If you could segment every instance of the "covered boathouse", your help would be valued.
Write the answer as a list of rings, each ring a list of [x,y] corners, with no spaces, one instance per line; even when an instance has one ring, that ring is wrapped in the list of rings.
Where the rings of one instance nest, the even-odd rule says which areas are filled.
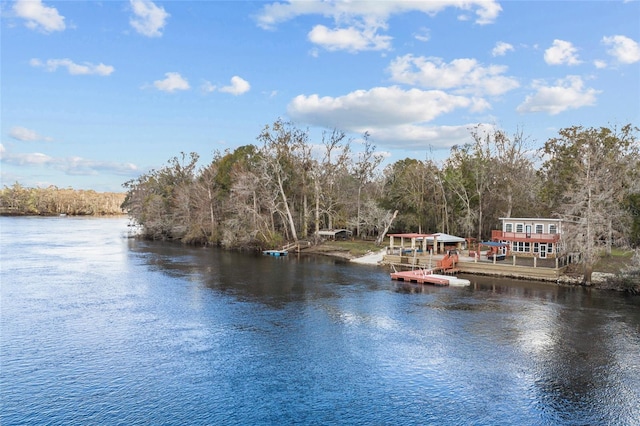
[[[386,254],[391,255],[395,254],[400,255],[408,253],[422,253],[443,254],[450,250],[456,250],[460,251],[465,248],[466,240],[463,238],[441,233],[426,234],[418,233],[402,233],[398,234],[389,234],[389,246]]]

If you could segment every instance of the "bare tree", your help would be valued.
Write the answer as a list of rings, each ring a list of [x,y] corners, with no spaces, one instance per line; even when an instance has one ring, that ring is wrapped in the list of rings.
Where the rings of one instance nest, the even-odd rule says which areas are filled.
[[[322,215],[327,216],[327,226],[331,225],[331,217],[332,211],[336,202],[335,190],[336,176],[338,171],[344,168],[348,162],[350,148],[349,141],[343,143],[346,136],[345,133],[335,129],[329,134],[323,131],[322,140],[322,144],[324,149],[322,159],[319,161],[312,162],[312,166],[309,174],[313,183],[314,205],[314,222],[315,234],[318,235]]]
[[[364,150],[358,154],[358,159],[353,167],[353,173],[358,183],[357,196],[357,213],[356,222],[357,236],[360,237],[361,217],[361,204],[362,190],[365,186],[373,177],[376,169],[382,161],[382,156],[376,153],[376,146],[372,144],[369,133],[365,132],[363,136],[364,142]]]
[[[284,218],[290,237],[295,241],[299,240],[296,225],[289,199],[289,194],[296,188],[292,183],[296,177],[296,167],[305,168],[304,162],[300,160],[304,157],[304,148],[308,143],[308,132],[293,127],[290,123],[286,123],[278,119],[272,126],[266,126],[258,137],[259,141],[263,142],[262,155],[264,178],[274,186],[282,202],[278,211]]]

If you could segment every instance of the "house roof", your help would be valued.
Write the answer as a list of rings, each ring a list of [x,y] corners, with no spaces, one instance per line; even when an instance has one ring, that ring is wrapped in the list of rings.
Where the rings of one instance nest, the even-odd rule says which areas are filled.
[[[460,237],[455,236],[444,233],[435,233],[437,234],[433,234],[436,238],[437,236],[437,241],[442,242],[457,242],[465,242],[465,239]],[[433,240],[433,237],[428,237],[427,240]]]
[[[509,244],[497,242],[489,241],[487,242],[481,242],[480,245],[494,247],[508,247],[509,245]]]
[[[561,222],[562,220],[563,219],[555,218],[541,218],[511,217],[500,217],[499,220],[506,221],[504,220],[519,221],[550,221]]]
[[[429,242],[433,242],[435,238],[438,242],[451,243],[465,242],[465,239],[463,238],[443,233],[428,234],[412,233],[404,233],[402,234],[389,234],[389,236],[405,238],[415,238],[416,240],[420,240],[425,239]]]
[[[348,234],[349,234],[353,233],[349,230],[345,229],[333,229],[329,230],[322,230],[318,231],[318,235],[323,236],[334,236],[340,233],[344,232]]]
[[[389,234],[390,237],[409,238],[413,238],[420,239],[434,235],[432,234],[410,233],[401,233],[399,234]]]

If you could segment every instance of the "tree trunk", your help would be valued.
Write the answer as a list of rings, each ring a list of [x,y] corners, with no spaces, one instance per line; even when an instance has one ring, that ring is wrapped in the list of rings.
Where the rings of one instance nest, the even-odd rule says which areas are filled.
[[[360,205],[361,191],[362,187],[360,186],[358,187],[357,204],[357,219],[356,228],[357,232],[356,232],[358,239],[360,236]]]
[[[584,271],[583,284],[587,286],[592,286],[592,282],[593,264],[589,262],[586,262],[584,266]]]
[[[398,213],[398,210],[395,210],[395,211],[391,218],[389,222],[386,226],[384,230],[378,237],[376,241],[376,246],[380,246],[384,240],[385,237],[392,224]]]
[[[320,214],[320,194],[319,185],[316,179],[314,190],[315,188],[315,237],[319,236]]]
[[[290,230],[291,232],[291,236],[294,241],[298,241],[297,232],[296,233],[295,223],[289,207],[288,202],[280,174],[278,172],[277,177],[278,187],[282,198],[285,210],[287,220],[289,223]]]

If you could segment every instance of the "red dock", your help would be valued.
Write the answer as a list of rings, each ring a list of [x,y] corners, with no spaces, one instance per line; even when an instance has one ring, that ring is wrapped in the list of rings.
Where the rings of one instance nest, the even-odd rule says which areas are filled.
[[[449,280],[441,276],[433,275],[432,270],[415,270],[411,271],[403,271],[390,273],[393,280],[404,281],[415,283],[424,284],[432,284],[438,286],[446,286],[450,284]]]

